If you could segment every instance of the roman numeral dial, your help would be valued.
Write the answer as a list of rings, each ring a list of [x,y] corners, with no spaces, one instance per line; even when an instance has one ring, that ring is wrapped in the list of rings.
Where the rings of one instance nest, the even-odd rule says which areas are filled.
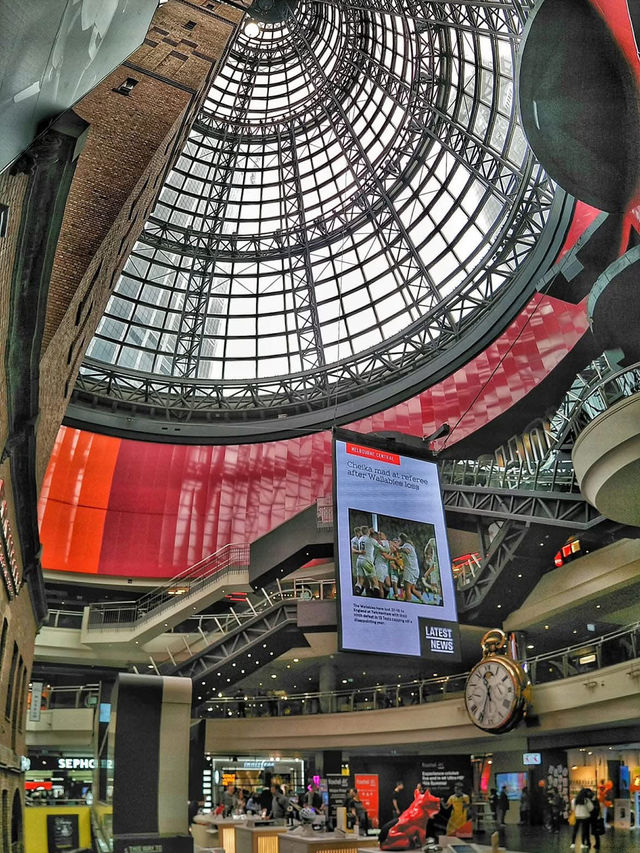
[[[470,719],[477,727],[492,733],[502,733],[510,730],[521,720],[527,708],[530,697],[530,684],[527,676],[518,663],[499,650],[505,645],[504,633],[493,631],[483,637],[484,658],[470,671],[465,690],[465,703]],[[484,643],[485,638],[499,633],[504,639],[500,646],[490,645],[485,648]]]

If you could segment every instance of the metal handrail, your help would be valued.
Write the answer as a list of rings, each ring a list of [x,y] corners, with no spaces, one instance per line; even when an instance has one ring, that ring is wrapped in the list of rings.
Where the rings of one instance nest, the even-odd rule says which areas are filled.
[[[270,694],[246,695],[244,701],[244,713],[249,716],[264,714],[304,714],[332,708],[336,711],[375,710],[412,704],[423,704],[458,695],[463,692],[468,672],[448,676],[406,680],[364,688],[347,687],[339,690],[280,695]],[[640,658],[640,620],[614,631],[553,651],[526,658],[523,663],[534,685],[581,675],[587,677],[603,667]],[[99,695],[99,684],[82,685],[48,687],[43,697],[43,708],[82,707],[84,698]],[[228,716],[238,713],[238,696],[219,697],[206,705],[203,716]],[[280,594],[279,601],[291,597],[284,588]],[[68,697],[73,697],[73,702],[69,704]]]
[[[90,629],[129,627],[153,616],[174,603],[178,597],[185,598],[201,591],[213,578],[218,579],[232,570],[249,566],[250,546],[246,544],[229,544],[173,577],[151,592],[134,601],[96,603],[89,606],[89,616],[87,624]]]
[[[43,623],[43,627],[64,628],[80,628],[82,623],[83,615],[83,610],[69,611],[71,610],[53,609],[49,608],[47,615]]]
[[[310,578],[298,578],[292,581],[284,582],[277,580],[268,586],[247,594],[246,605],[242,608],[230,607],[230,612],[225,614],[202,614],[186,618],[185,623],[196,623],[194,630],[198,635],[196,639],[191,641],[184,635],[184,649],[178,651],[167,648],[162,652],[156,651],[149,659],[153,668],[158,671],[161,666],[169,661],[173,666],[183,662],[225,636],[241,628],[249,622],[285,601],[294,600],[303,601],[314,600],[334,600],[336,596],[336,581],[332,579],[318,581]]]
[[[334,691],[313,692],[279,695],[274,693],[239,696],[223,696],[202,704],[202,717],[303,715],[324,712],[344,712],[376,710],[428,703],[462,695],[469,672],[449,676],[407,680],[365,688],[350,687]],[[526,659],[523,663],[534,686],[580,675],[587,677],[603,667],[640,658],[640,621],[588,641]],[[591,656],[595,658],[583,664],[579,661]]]
[[[41,710],[50,710],[66,708],[75,708],[88,707],[93,704],[97,704],[97,701],[100,694],[100,684],[83,684],[85,685],[61,686],[51,686],[47,685],[42,691],[41,698]],[[96,698],[96,703],[86,701],[90,698]],[[31,690],[30,688],[28,701],[30,708],[31,696]]]

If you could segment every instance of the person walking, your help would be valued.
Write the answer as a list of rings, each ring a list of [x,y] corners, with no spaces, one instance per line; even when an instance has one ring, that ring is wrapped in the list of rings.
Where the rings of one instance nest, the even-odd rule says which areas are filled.
[[[595,851],[600,851],[600,838],[605,832],[605,827],[600,805],[596,794],[592,789],[587,789],[587,795],[593,806],[589,818],[590,828],[594,841],[594,847]]]
[[[571,803],[572,808],[575,813],[576,820],[573,828],[570,849],[575,848],[575,844],[578,831],[580,828],[582,847],[588,849],[590,845],[589,829],[590,827],[590,816],[593,809],[593,803],[588,797],[586,789],[581,788]]]
[[[529,825],[530,801],[528,787],[524,786],[521,790],[520,806],[519,825]]]

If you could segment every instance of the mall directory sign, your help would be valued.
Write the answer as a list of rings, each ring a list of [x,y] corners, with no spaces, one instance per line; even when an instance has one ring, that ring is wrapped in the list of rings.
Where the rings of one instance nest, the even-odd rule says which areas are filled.
[[[437,467],[426,450],[415,449],[396,441],[334,429],[334,505],[339,601],[340,649],[344,650],[415,656],[446,661],[460,661],[460,643],[454,585]]]

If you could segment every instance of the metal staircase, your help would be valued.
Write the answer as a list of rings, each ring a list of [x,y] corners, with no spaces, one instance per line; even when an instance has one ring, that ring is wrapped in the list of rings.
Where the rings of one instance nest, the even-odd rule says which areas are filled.
[[[96,603],[86,608],[82,627],[82,641],[90,645],[101,642],[114,642],[114,633],[116,642],[145,641],[180,623],[195,612],[200,612],[214,601],[233,591],[250,589],[248,573],[249,559],[249,545],[226,546],[180,573],[136,601]]]

